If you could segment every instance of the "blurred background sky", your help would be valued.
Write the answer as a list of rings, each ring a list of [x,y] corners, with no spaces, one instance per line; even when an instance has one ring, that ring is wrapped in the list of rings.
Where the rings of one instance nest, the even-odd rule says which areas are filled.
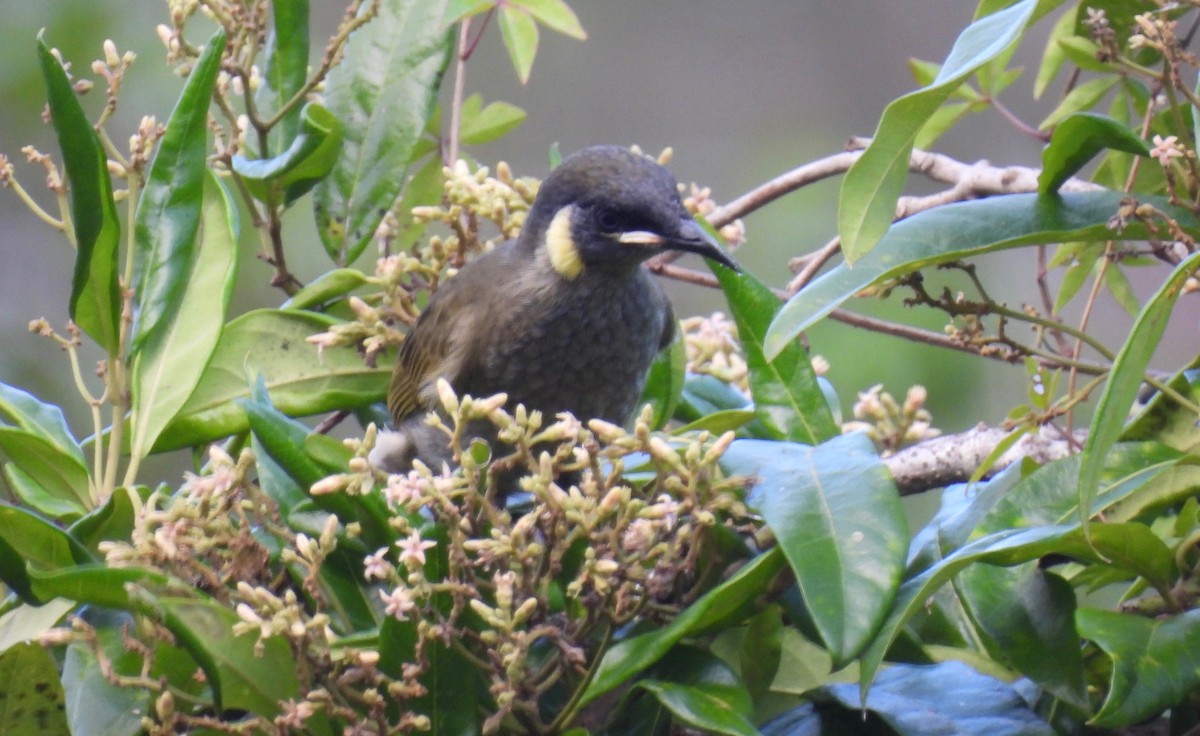
[[[467,92],[517,104],[530,114],[524,125],[497,143],[467,151],[485,164],[507,159],[518,175],[545,175],[548,149],[557,142],[564,154],[593,143],[640,144],[648,153],[673,146],[676,177],[711,187],[715,201],[724,202],[794,166],[839,151],[851,135],[871,135],[886,103],[916,87],[905,64],[910,57],[941,61],[976,6],[967,0],[746,0],[736,3],[707,0],[573,0],[573,5],[590,38],[581,42],[545,31],[529,85],[519,85],[493,26],[467,70]],[[25,164],[19,148],[27,142],[53,152],[53,135],[40,116],[44,97],[35,54],[35,37],[40,28],[78,72],[87,70],[107,37],[139,54],[109,131],[115,141],[125,141],[144,113],[166,120],[182,83],[167,69],[154,26],[167,20],[166,3],[149,0],[56,0],[44,4],[0,0],[5,19],[0,46],[0,150],[13,161],[23,185],[49,207],[41,169]],[[74,396],[67,360],[51,342],[27,332],[29,319],[45,316],[57,329],[64,323],[73,255],[67,243],[31,215],[10,191],[0,195],[0,378],[65,407],[78,434],[88,434],[87,408]],[[996,424],[1024,395],[1025,371],[828,323],[809,333],[814,352],[830,360],[830,377],[848,410],[858,391],[880,382],[899,396],[913,382],[928,385],[935,425],[952,432],[982,421]],[[787,260],[821,246],[834,235],[838,178],[798,191],[746,219],[749,240],[737,258],[772,287],[788,282]],[[993,111],[974,116],[940,141],[937,150],[968,162],[986,158],[996,164],[1038,165],[1041,144],[1016,132]],[[1016,304],[1033,299],[1033,253],[1021,251],[982,260],[981,275],[999,297]],[[1013,62],[1027,69],[1003,100],[1034,125],[1054,106],[1054,98],[1032,101],[1030,92],[1050,20],[1045,18],[1023,44]],[[309,280],[330,266],[317,242],[308,201],[300,201],[285,223],[290,266]],[[1169,370],[1195,353],[1198,334],[1193,304],[1184,299],[1156,366]],[[268,288],[269,270],[249,256],[243,259],[235,313],[257,306],[277,306],[282,297]],[[720,295],[697,287],[671,284],[677,314],[684,316],[723,308]],[[341,11],[341,2],[315,0],[313,54],[319,54]],[[934,314],[856,301],[849,306],[939,330],[943,322]],[[1095,322],[1103,340],[1117,346],[1132,320],[1109,304]],[[102,83],[84,102],[93,113],[103,102]],[[211,29],[198,19],[189,36],[198,43]],[[1160,269],[1137,286],[1142,297],[1151,292]],[[914,180],[914,191],[931,191]]]

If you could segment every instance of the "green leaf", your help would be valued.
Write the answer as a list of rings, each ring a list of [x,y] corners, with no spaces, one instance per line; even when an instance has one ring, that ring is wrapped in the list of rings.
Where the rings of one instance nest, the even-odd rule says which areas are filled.
[[[340,266],[350,265],[360,255],[373,236],[383,216],[400,192],[412,153],[433,110],[440,81],[450,57],[452,33],[441,25],[442,10],[439,4],[413,0],[400,0],[379,4],[377,17],[351,35],[343,61],[330,73],[326,86],[326,104],[345,129],[342,153],[329,177],[322,180],[315,190],[314,206],[318,229],[328,255]],[[364,4],[360,13],[372,8],[371,4]]]
[[[118,258],[120,227],[107,168],[107,160],[101,142],[83,110],[65,71],[39,32],[38,51],[43,78],[46,85],[51,119],[62,155],[71,203],[71,217],[77,249],[68,313],[79,327],[112,356],[118,350],[121,303],[118,282]]]
[[[637,681],[636,686],[651,693],[680,723],[708,733],[726,734],[730,736],[757,736],[758,732],[750,719],[753,715],[752,701],[745,687],[727,664],[709,651],[693,647],[678,647],[653,669],[649,677]]]
[[[1077,624],[1082,636],[1096,643],[1112,660],[1112,680],[1103,705],[1090,722],[1095,726],[1110,728],[1136,724],[1185,701],[1200,684],[1200,611],[1194,610],[1165,619],[1153,620],[1139,616],[1083,607],[1076,614]]]
[[[0,656],[0,732],[8,736],[41,736],[45,734],[71,734],[65,712],[63,688],[59,680],[58,667],[51,653],[36,643],[23,643],[10,648]]]
[[[497,0],[448,0],[443,23],[446,26],[456,23],[468,17],[477,15],[490,9],[498,4]]]
[[[463,109],[460,134],[461,143],[468,145],[479,145],[497,140],[520,125],[527,117],[525,110],[509,103],[499,101],[490,103],[480,111],[479,106],[480,102],[477,95],[469,99],[477,101],[470,110],[465,103]]]
[[[1124,441],[1152,440],[1163,443],[1184,453],[1197,454],[1200,449],[1200,427],[1197,427],[1195,415],[1166,394],[1156,391],[1146,404],[1128,424],[1121,437]],[[1168,381],[1168,385],[1176,391],[1195,400],[1200,399],[1200,355]]]
[[[1094,113],[1079,112],[1068,116],[1057,125],[1048,144],[1042,154],[1043,169],[1039,176],[1039,193],[1046,194],[1057,191],[1060,186],[1100,152],[1106,149],[1114,149],[1148,157],[1150,149],[1140,137],[1126,126],[1110,118]]]
[[[1106,287],[1116,303],[1132,317],[1136,318],[1141,309],[1141,305],[1124,270],[1115,264],[1104,272],[1103,279]]]
[[[151,493],[150,489],[144,486],[134,489],[122,486],[115,489],[104,503],[73,523],[67,529],[68,534],[93,553],[100,557],[99,544],[105,541],[128,541],[133,530],[137,513]]]
[[[965,102],[944,104],[932,113],[921,128],[914,141],[914,148],[928,149],[946,132],[955,125],[976,107],[977,103]]]
[[[1033,95],[1035,99],[1040,99],[1049,85],[1058,74],[1067,59],[1060,42],[1063,38],[1073,38],[1075,23],[1075,13],[1066,11],[1055,23],[1050,31],[1035,80]]]
[[[749,620],[740,646],[739,657],[739,670],[747,691],[756,703],[761,701],[769,692],[779,672],[783,646],[784,624],[780,607],[776,604],[765,608]]]
[[[607,650],[591,682],[581,698],[581,706],[627,683],[640,672],[661,659],[684,637],[738,622],[753,614],[757,607],[756,599],[766,588],[783,567],[785,559],[777,546],[750,561],[733,575],[683,611],[665,627],[618,642]]]
[[[62,411],[58,406],[43,402],[31,394],[18,388],[0,382],[0,423],[8,422],[30,433],[40,436],[82,465],[86,462],[83,452],[67,425]]]
[[[1059,40],[1058,45],[1063,54],[1074,64],[1085,70],[1103,73],[1111,73],[1114,67],[1111,62],[1101,61],[1098,57],[1101,48],[1091,39],[1080,36],[1069,36]]]
[[[159,597],[155,602],[167,613],[166,624],[189,652],[205,670],[218,709],[247,710],[270,719],[279,712],[280,702],[300,696],[295,664],[290,646],[281,635],[262,639],[262,653],[255,653],[257,631],[235,637],[231,627],[240,620],[235,613],[214,600],[171,597]]]
[[[130,454],[139,460],[149,454],[161,433],[184,406],[204,375],[220,337],[237,271],[238,215],[237,207],[223,183],[210,171],[204,178],[199,218],[195,234],[196,257],[188,269],[186,281],[180,285],[174,315],[148,336],[143,348],[134,358]]]
[[[309,0],[274,0],[271,5],[273,23],[267,39],[265,72],[255,96],[255,102],[262,117],[272,116],[301,90],[307,80],[309,48]],[[300,117],[300,105],[294,105],[269,134],[271,146],[269,152],[263,152],[264,157],[269,158],[278,153],[297,136]]]
[[[106,678],[105,667],[112,667],[112,673],[130,676],[139,675],[143,659],[141,653],[125,649],[122,642],[122,631],[116,627],[96,629],[96,641],[90,644],[74,642],[67,647],[61,680],[66,697],[66,714],[69,721],[71,736],[133,736],[142,733],[141,720],[150,707],[150,693],[146,689],[117,686]],[[99,646],[107,659],[103,666],[92,646]]]
[[[355,408],[382,401],[392,368],[368,368],[354,349],[337,347],[319,350],[305,338],[329,329],[338,320],[309,312],[278,310],[256,310],[237,317],[226,325],[201,380],[184,406],[164,431],[154,448],[155,452],[200,444],[246,430],[249,426],[244,411],[235,404],[235,399],[250,395],[246,380],[247,371],[262,373],[276,407],[290,416],[303,416],[344,408]]]
[[[738,440],[725,452],[720,464],[727,473],[756,476],[757,482],[746,499],[749,506],[763,515],[795,573],[799,589],[816,628],[833,659],[835,670],[842,667],[867,645],[887,613],[904,569],[909,537],[896,486],[865,434],[839,436],[815,447],[770,441]]]
[[[673,417],[679,403],[685,379],[686,353],[683,338],[677,327],[671,344],[658,353],[651,365],[638,405],[650,404],[653,412],[652,429],[662,429]]]
[[[1106,458],[1119,437],[1155,349],[1161,338],[1185,282],[1200,265],[1200,253],[1195,253],[1178,265],[1146,304],[1130,331],[1129,336],[1114,360],[1107,382],[1098,401],[1083,451],[1078,483],[1082,521],[1086,531],[1090,517],[1090,511]]]
[[[541,24],[562,34],[581,40],[586,39],[587,35],[578,20],[577,16],[564,0],[511,0],[511,4],[525,9]]]
[[[843,251],[848,261],[855,262],[870,251],[889,228],[895,215],[895,206],[907,177],[909,159],[915,138],[928,118],[969,75],[1005,51],[1019,36],[1029,22],[1037,5],[1036,0],[1021,0],[1010,7],[975,21],[960,34],[933,83],[893,101],[884,112],[872,142],[844,177],[839,201],[838,226]]]
[[[671,431],[676,435],[682,435],[689,432],[702,431],[707,431],[715,435],[719,435],[725,432],[739,429],[755,419],[755,414],[754,410],[734,409],[715,411],[702,417]]]
[[[6,504],[0,504],[0,579],[26,602],[36,604],[48,602],[53,596],[42,598],[33,590],[30,570],[54,570],[92,560],[89,552],[56,526],[38,515],[24,509]]]
[[[500,12],[498,17],[502,38],[520,82],[525,85],[529,79],[533,62],[536,55],[539,35],[537,25],[531,14],[522,8],[511,5],[500,6]]]
[[[25,485],[25,489],[35,493],[39,489],[51,498],[64,502],[78,512],[91,508],[93,503],[91,496],[87,467],[73,454],[62,450],[55,444],[41,435],[12,427],[0,426],[0,451],[8,456],[9,464],[20,473],[9,478]],[[31,482],[37,489],[27,488]],[[6,471],[12,473],[7,464]]]
[[[1072,89],[1057,106],[1037,127],[1041,130],[1049,129],[1071,115],[1090,108],[1098,104],[1111,89],[1119,83],[1121,77],[1113,75],[1103,77],[1085,82]]]
[[[130,353],[134,356],[157,332],[170,330],[187,283],[193,272],[198,250],[196,234],[199,227],[207,167],[208,111],[225,44],[225,30],[219,29],[208,41],[189,75],[149,169],[136,214],[134,263],[135,321],[131,330]]]
[[[252,160],[237,154],[232,159],[232,168],[244,181],[249,192],[260,201],[271,203],[281,200],[285,206],[289,206],[315,186],[331,172],[337,163],[343,140],[342,125],[333,114],[317,103],[307,103],[301,112],[299,131],[292,139],[288,148],[273,158]]]
[[[1108,228],[1108,221],[1119,209],[1124,193],[1105,190],[1092,192],[1062,193],[1056,197],[1040,197],[1034,194],[1014,194],[948,205],[920,213],[896,224],[872,252],[851,267],[844,263],[814,281],[787,302],[768,330],[763,351],[772,360],[795,337],[864,288],[928,267],[980,254],[1027,245],[1075,241],[1100,241],[1112,239],[1115,233]],[[1193,233],[1200,231],[1196,218],[1158,197],[1143,197],[1139,200],[1166,211],[1184,230]],[[1130,222],[1120,236],[1133,241],[1154,236],[1140,223]]]
[[[319,309],[363,286],[368,283],[367,277],[359,270],[351,268],[337,268],[327,272],[310,282],[282,305],[282,309],[307,310]]]
[[[840,429],[834,420],[807,353],[798,342],[793,342],[768,360],[763,351],[763,340],[773,319],[782,307],[778,296],[748,273],[737,273],[725,268],[713,266],[712,270],[722,286],[738,329],[738,336],[744,350],[749,371],[749,382],[757,417],[775,439],[812,444],[816,444],[840,434]]]

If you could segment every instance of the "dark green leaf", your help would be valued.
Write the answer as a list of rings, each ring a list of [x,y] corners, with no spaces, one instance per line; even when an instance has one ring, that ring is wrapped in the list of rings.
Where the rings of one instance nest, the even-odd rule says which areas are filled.
[[[252,160],[237,154],[232,159],[232,168],[243,180],[251,194],[262,201],[270,203],[281,201],[285,206],[289,206],[315,186],[333,170],[342,147],[343,133],[341,124],[333,114],[319,104],[307,103],[301,113],[299,131],[292,139],[288,148],[273,158]]]
[[[780,607],[774,604],[765,608],[749,620],[741,643],[739,669],[747,691],[755,702],[761,701],[768,693],[777,675],[782,656],[782,640],[784,625]]]
[[[309,312],[282,310],[258,310],[241,315],[226,325],[201,380],[180,412],[162,434],[154,448],[158,451],[199,444],[247,430],[249,426],[244,411],[235,403],[235,399],[248,396],[247,372],[262,374],[276,407],[289,416],[304,416],[338,409],[365,406],[384,399],[391,368],[368,368],[354,349],[336,347],[319,350],[305,338],[329,329],[337,320]]]
[[[340,266],[350,265],[361,253],[402,188],[411,155],[434,108],[438,86],[450,56],[452,33],[442,25],[442,9],[439,4],[412,0],[401,0],[379,4],[377,17],[350,37],[343,62],[332,71],[327,82],[326,105],[343,124],[345,137],[341,156],[331,175],[317,186],[314,205],[319,232],[329,256]],[[362,12],[373,6],[364,3]]]
[[[722,267],[712,266],[713,270],[722,286],[738,329],[738,336],[744,350],[749,371],[749,379],[756,415],[774,439],[815,444],[840,434],[840,429],[833,418],[806,351],[798,342],[792,342],[768,361],[763,351],[763,340],[773,319],[781,308],[780,299],[748,273],[737,273]]]
[[[107,161],[101,142],[84,112],[64,69],[39,33],[38,50],[53,125],[62,154],[71,203],[71,216],[77,249],[69,306],[70,317],[112,356],[118,349],[121,306],[118,282],[118,258],[120,227],[107,168]]]
[[[159,436],[185,404],[204,375],[221,334],[237,271],[238,218],[236,205],[222,182],[212,172],[204,172],[200,211],[194,241],[197,252],[175,297],[174,314],[149,335],[133,362],[133,411],[130,455],[140,459],[149,454]]]
[[[18,388],[0,382],[0,423],[8,422],[28,432],[38,435],[51,442],[55,447],[76,460],[81,465],[85,464],[85,459],[82,451],[67,425],[61,409],[55,405],[43,402],[31,394]]]
[[[151,491],[144,486],[134,489],[122,486],[115,489],[104,503],[73,523],[67,530],[69,535],[95,554],[99,555],[98,546],[103,541],[128,541],[134,527],[136,510],[140,509]]]
[[[41,517],[27,510],[6,504],[0,504],[0,579],[26,602],[37,604],[45,603],[54,596],[42,598],[33,589],[30,574],[30,570],[55,570],[92,560],[90,553],[58,527]]]
[[[1195,454],[1200,450],[1200,431],[1195,414],[1164,393],[1156,391],[1145,405],[1128,424],[1121,437],[1123,441],[1156,441],[1164,443],[1180,451]],[[1194,401],[1200,400],[1200,356],[1184,370],[1179,372],[1167,382],[1171,388]]]
[[[667,681],[646,679],[638,681],[636,686],[650,692],[669,710],[678,722],[707,733],[725,734],[729,736],[757,736],[759,732],[746,715],[730,708],[726,692],[731,688],[707,684],[687,685]]]
[[[273,21],[267,40],[265,73],[254,98],[262,117],[275,114],[302,89],[307,79],[309,48],[309,0],[273,0],[271,5]],[[300,108],[299,104],[291,107],[270,134],[271,147],[269,152],[263,152],[264,157],[273,157],[295,138],[299,129]]]
[[[686,353],[682,336],[677,328],[673,341],[655,357],[648,372],[639,405],[651,404],[653,412],[652,429],[661,429],[672,419],[679,403],[685,379]]]
[[[1057,191],[1060,186],[1100,152],[1108,148],[1145,156],[1149,156],[1149,147],[1137,134],[1126,126],[1112,119],[1095,113],[1080,112],[1068,116],[1057,125],[1051,138],[1042,155],[1043,169],[1039,176],[1039,193],[1046,194]]]
[[[825,274],[790,299],[772,323],[763,347],[769,359],[781,353],[788,342],[862,289],[937,264],[999,250],[1035,244],[1076,241],[1109,240],[1116,234],[1107,226],[1126,194],[1107,191],[1064,193],[1057,197],[1040,197],[1034,194],[1016,194],[953,204],[929,210],[897,223],[870,254],[851,266],[843,264]],[[1196,218],[1161,198],[1145,197],[1140,200],[1165,211],[1187,231],[1200,232]],[[1153,236],[1141,223],[1130,222],[1120,236],[1131,241]]]
[[[59,680],[57,664],[49,651],[34,642],[17,644],[0,655],[0,732],[8,736],[43,736],[47,734],[71,734],[65,712],[63,688]]]
[[[757,480],[746,502],[760,512],[774,533],[795,574],[807,609],[837,668],[845,665],[869,642],[888,611],[904,569],[909,535],[896,487],[870,441],[862,434],[840,436],[815,447],[779,442],[744,440],[734,441],[721,460],[722,468],[731,474],[754,476]]]
[[[628,682],[640,672],[659,660],[684,637],[722,626],[728,626],[753,614],[757,608],[756,597],[761,594],[784,565],[785,559],[778,548],[773,548],[745,565],[738,572],[687,608],[665,627],[621,641],[608,649],[582,699],[582,704],[586,704]]]
[[[1083,452],[1079,478],[1080,510],[1090,510],[1109,451],[1120,435],[1147,368],[1164,330],[1185,282],[1200,265],[1200,253],[1195,253],[1179,264],[1150,299],[1135,322],[1125,343],[1115,358],[1108,380],[1098,402]],[[1084,513],[1083,524],[1087,528],[1090,513]]]
[[[130,352],[135,355],[151,336],[169,328],[176,315],[183,291],[192,273],[198,250],[197,238],[204,192],[207,154],[208,111],[225,44],[225,30],[219,29],[208,41],[189,75],[146,176],[146,182],[139,201],[135,220],[134,287],[136,295],[135,321],[131,331]]]
[[[1118,727],[1138,723],[1181,703],[1200,685],[1200,661],[1196,658],[1200,648],[1200,611],[1194,610],[1165,619],[1153,620],[1139,616],[1084,607],[1075,614],[1081,636],[1096,643],[1112,659],[1112,680],[1104,704],[1090,722],[1099,727]]]
[[[727,383],[707,374],[687,374],[676,413],[676,418],[686,421],[699,421],[716,412],[730,410],[744,410],[753,411],[750,401],[741,391]]]
[[[849,261],[856,261],[872,249],[888,229],[895,215],[895,206],[907,177],[909,159],[915,137],[928,118],[968,76],[1003,52],[1017,39],[1031,19],[1037,4],[1036,0],[1022,0],[1005,9],[975,21],[960,34],[932,84],[897,99],[888,105],[869,147],[847,173],[842,184],[838,216],[838,226],[843,252]]]

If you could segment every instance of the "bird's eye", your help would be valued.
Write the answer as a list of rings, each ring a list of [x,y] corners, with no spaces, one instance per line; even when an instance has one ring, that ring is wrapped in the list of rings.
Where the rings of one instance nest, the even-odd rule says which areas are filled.
[[[621,219],[617,213],[610,209],[602,208],[597,210],[595,217],[597,226],[601,232],[610,233],[615,233],[620,231],[621,227]]]

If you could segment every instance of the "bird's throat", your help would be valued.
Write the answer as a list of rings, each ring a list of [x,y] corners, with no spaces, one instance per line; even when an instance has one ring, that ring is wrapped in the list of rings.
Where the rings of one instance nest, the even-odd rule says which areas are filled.
[[[545,244],[552,267],[566,279],[572,280],[578,277],[584,269],[584,263],[571,233],[571,227],[574,211],[574,205],[568,205],[559,209],[551,220],[546,232]]]

